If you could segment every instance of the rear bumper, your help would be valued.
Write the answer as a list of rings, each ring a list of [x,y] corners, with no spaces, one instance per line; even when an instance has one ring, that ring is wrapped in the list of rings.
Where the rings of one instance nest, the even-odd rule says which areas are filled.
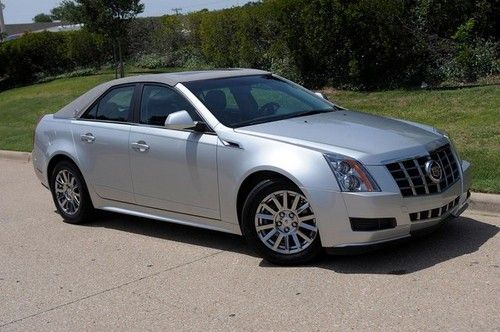
[[[403,198],[399,192],[357,193],[340,193],[309,190],[309,193],[317,219],[322,245],[330,252],[336,253],[340,252],[363,251],[379,247],[386,243],[405,239],[422,232],[431,230],[439,225],[444,221],[458,216],[468,207],[470,179],[470,163],[462,161],[462,178],[442,193],[424,196],[410,197]],[[360,231],[350,223],[354,220],[379,222],[380,230]],[[396,221],[395,225],[381,222],[393,217]]]

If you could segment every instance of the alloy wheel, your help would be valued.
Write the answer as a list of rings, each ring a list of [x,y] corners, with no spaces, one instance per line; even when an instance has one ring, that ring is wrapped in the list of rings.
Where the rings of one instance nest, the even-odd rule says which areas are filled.
[[[255,216],[255,227],[259,238],[267,247],[276,252],[282,254],[293,254],[301,252],[311,245],[318,234],[315,216],[309,203],[303,195],[293,191],[287,190],[283,190],[274,192],[263,199],[257,208],[257,212]]]
[[[81,189],[79,184],[74,174],[70,171],[66,169],[62,169],[57,173],[55,180],[55,189],[56,199],[59,206],[66,214],[70,215],[74,215],[77,213],[80,206],[81,198]]]

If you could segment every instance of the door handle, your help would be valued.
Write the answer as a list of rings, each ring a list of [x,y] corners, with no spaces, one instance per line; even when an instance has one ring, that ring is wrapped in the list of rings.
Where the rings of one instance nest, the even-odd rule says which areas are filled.
[[[95,137],[90,133],[85,133],[87,134],[81,135],[81,140],[88,143],[93,143],[95,141]]]
[[[139,141],[137,142],[131,143],[131,146],[133,150],[140,152],[144,152],[148,151],[150,147],[146,144],[147,143],[143,141]]]

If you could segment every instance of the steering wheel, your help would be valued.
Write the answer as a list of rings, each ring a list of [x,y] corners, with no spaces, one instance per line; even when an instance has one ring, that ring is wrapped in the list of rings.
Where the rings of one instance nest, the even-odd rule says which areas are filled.
[[[277,110],[282,106],[275,102],[269,102],[260,107],[259,109],[259,113],[262,115],[271,115],[275,114]]]

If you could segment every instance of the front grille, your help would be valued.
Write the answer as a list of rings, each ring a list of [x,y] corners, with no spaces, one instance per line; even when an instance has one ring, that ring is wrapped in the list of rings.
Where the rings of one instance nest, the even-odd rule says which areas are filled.
[[[397,224],[395,218],[350,218],[351,227],[353,231],[375,231],[387,229],[395,228]]]
[[[456,197],[454,200],[443,206],[429,210],[425,210],[417,212],[411,213],[409,215],[410,219],[412,222],[416,221],[420,221],[437,218],[442,216],[444,215],[458,205],[460,197]]]
[[[386,166],[396,182],[403,197],[433,194],[441,192],[445,190],[460,179],[460,175],[457,162],[452,152],[451,145],[447,144],[429,153],[429,155],[411,159],[404,160],[388,164]],[[425,172],[425,163],[429,160],[435,160],[441,165],[442,171],[442,180],[438,183],[434,183]]]

